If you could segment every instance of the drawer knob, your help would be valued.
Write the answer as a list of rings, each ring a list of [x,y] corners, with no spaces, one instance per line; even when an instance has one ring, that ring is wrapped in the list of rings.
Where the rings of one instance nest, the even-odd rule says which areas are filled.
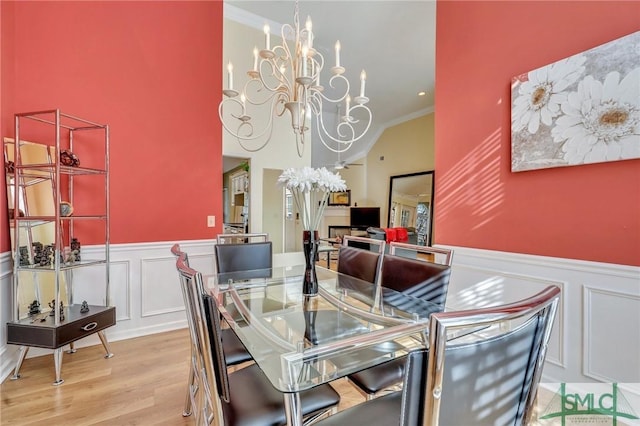
[[[82,330],[85,331],[90,331],[94,329],[98,326],[98,323],[96,322],[91,322],[81,327]]]

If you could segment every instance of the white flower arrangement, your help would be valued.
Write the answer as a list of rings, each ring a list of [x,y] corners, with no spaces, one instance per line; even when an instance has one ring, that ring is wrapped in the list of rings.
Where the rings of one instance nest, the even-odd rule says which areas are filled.
[[[299,169],[291,168],[287,169],[279,176],[278,183],[291,191],[296,205],[302,218],[303,226],[304,230],[317,230],[328,201],[329,194],[333,192],[346,190],[346,182],[340,177],[339,173],[332,173],[324,167],[317,169],[309,167],[304,167]],[[317,204],[317,209],[312,208]]]

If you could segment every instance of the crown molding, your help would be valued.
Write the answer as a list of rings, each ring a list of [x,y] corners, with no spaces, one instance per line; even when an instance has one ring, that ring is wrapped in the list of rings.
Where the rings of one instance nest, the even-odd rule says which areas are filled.
[[[223,9],[224,18],[250,27],[260,31],[263,31],[265,23],[269,25],[271,34],[281,37],[283,24],[267,19],[264,17],[250,12],[241,8],[232,5],[225,2]]]

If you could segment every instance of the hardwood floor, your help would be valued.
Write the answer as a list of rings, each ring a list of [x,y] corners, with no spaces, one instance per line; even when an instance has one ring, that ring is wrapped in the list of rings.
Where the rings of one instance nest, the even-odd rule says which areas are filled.
[[[51,386],[55,376],[52,355],[26,359],[22,364],[20,380],[6,379],[1,386],[0,425],[193,425],[193,418],[182,418],[188,372],[189,350],[189,337],[187,329],[174,331],[109,343],[115,356],[104,360],[104,348],[100,345],[80,349],[73,355],[65,353],[63,357],[62,377],[65,381],[61,386]],[[345,379],[331,383],[342,396],[341,409],[365,400]]]

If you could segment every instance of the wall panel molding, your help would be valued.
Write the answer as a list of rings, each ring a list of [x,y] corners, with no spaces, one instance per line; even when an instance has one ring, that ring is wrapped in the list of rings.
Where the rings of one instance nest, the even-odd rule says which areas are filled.
[[[141,277],[141,316],[145,317],[170,313],[184,310],[184,304],[182,299],[182,295],[177,284],[177,275],[175,269],[175,259],[172,255],[162,257],[146,257],[140,260]],[[158,286],[158,283],[163,281],[163,277],[175,275],[175,285],[162,288]]]
[[[562,288],[561,303],[553,332],[542,381],[557,383],[566,382],[574,383],[600,381],[626,383],[632,376],[624,372],[640,370],[640,359],[631,357],[616,357],[615,368],[608,369],[606,374],[601,370],[610,357],[600,351],[604,348],[609,349],[623,341],[632,348],[640,347],[640,333],[623,332],[619,325],[625,321],[638,327],[638,311],[637,302],[640,295],[640,267],[510,253],[440,245],[454,250],[452,278],[449,297],[461,297],[454,294],[463,290],[468,292],[480,283],[487,282],[487,277],[498,278],[510,283],[512,289],[517,288],[519,279],[534,283],[548,283],[558,285]],[[615,320],[618,326],[607,329],[594,327],[594,319],[603,313],[593,311],[594,303],[587,303],[587,289],[604,289],[608,294],[613,293],[620,298],[615,307]],[[590,298],[594,295],[593,290],[589,290]]]
[[[617,382],[624,376],[626,382],[632,382],[640,384],[640,363],[637,358],[640,353],[640,295],[616,290],[600,286],[584,285],[584,332],[585,340],[583,349],[584,365],[584,375],[599,381],[608,382]],[[629,368],[635,360],[636,368]]]

